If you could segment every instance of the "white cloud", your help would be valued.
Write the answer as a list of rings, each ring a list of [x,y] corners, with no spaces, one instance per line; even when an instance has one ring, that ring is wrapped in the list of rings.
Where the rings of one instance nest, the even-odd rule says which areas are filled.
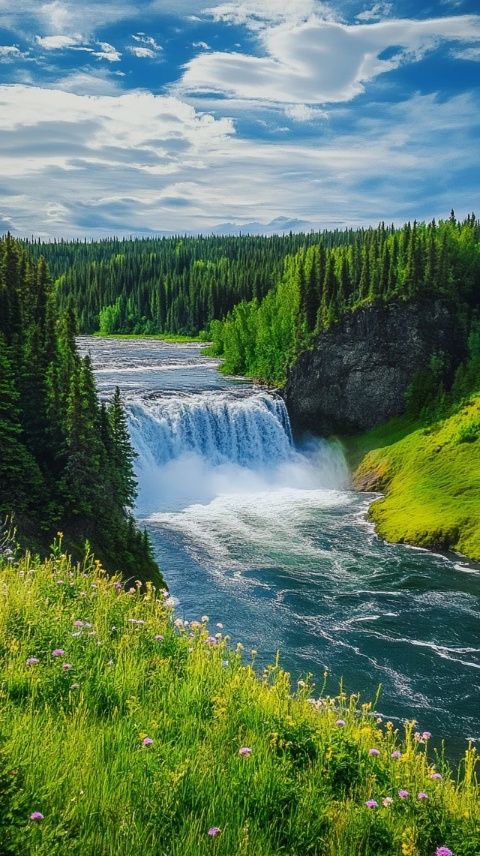
[[[480,44],[479,46],[475,46],[453,51],[453,56],[457,59],[465,60],[470,61],[480,61]]]
[[[238,2],[229,2],[211,7],[205,10],[214,20],[223,21],[234,24],[245,24],[255,29],[263,27],[266,23],[273,24],[278,24],[285,21],[296,22],[305,21],[315,14],[329,20],[335,19],[337,15],[330,5],[319,0],[238,0]]]
[[[437,215],[454,209],[470,210],[480,189],[474,180],[460,195],[456,173],[476,167],[476,150],[469,135],[480,122],[479,102],[472,94],[441,101],[434,96],[419,96],[397,105],[372,105],[370,118],[362,118],[350,132],[338,131],[333,116],[321,135],[310,142],[245,140],[238,137],[231,121],[202,114],[177,98],[140,92],[123,93],[112,97],[102,94],[89,96],[25,86],[0,86],[0,165],[3,211],[17,232],[56,235],[111,234],[165,229],[182,231],[194,228],[208,232],[217,222],[269,221],[282,214],[328,225],[334,220],[346,224]],[[457,158],[450,158],[454,146]]]
[[[149,48],[140,46],[129,46],[128,51],[138,58],[156,58],[156,52]]]
[[[285,115],[294,121],[299,122],[309,122],[318,119],[323,119],[327,118],[327,113],[321,109],[304,104],[294,104],[286,106],[285,110]]]
[[[144,33],[139,33],[132,35],[132,39],[138,44],[128,46],[127,50],[132,54],[138,58],[147,58],[154,59],[164,49],[156,42],[155,38],[148,36]]]
[[[356,16],[356,20],[367,22],[381,19],[387,17],[392,13],[393,7],[390,2],[377,2],[370,8],[363,11]]]
[[[214,52],[199,54],[188,63],[178,89],[191,94],[217,93],[253,101],[273,102],[280,104],[320,104],[349,101],[363,91],[368,81],[413,59],[417,59],[443,42],[480,40],[480,16],[466,15],[423,20],[393,19],[371,24],[348,25],[312,17],[301,23],[284,23],[261,30],[258,35],[262,56],[257,56],[234,52]],[[389,47],[396,52],[387,59],[381,56]]]
[[[192,47],[203,50],[211,50],[211,48],[209,44],[204,41],[197,41],[199,42],[194,42],[192,43]]]
[[[73,47],[79,45],[82,41],[81,36],[77,35],[76,36],[62,35],[53,35],[51,36],[37,36],[36,39],[37,43],[46,50],[60,50]]]
[[[111,74],[108,70],[87,68],[82,70],[72,72],[64,76],[55,82],[52,87],[66,92],[75,93],[81,95],[92,95],[101,96],[118,94],[120,89],[118,80],[112,78]]]
[[[100,42],[98,51],[93,50],[92,55],[99,59],[103,59],[110,62],[117,62],[121,60],[121,55],[116,48],[107,42]]]
[[[17,46],[11,45],[0,45],[0,61],[11,61],[19,58],[23,56],[22,52]]]

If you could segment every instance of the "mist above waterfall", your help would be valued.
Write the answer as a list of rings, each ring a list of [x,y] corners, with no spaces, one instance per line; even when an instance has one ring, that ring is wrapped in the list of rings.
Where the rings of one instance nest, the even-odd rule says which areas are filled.
[[[348,471],[340,446],[311,438],[301,448],[294,445],[287,411],[283,400],[262,392],[247,395],[216,392],[138,400],[130,404],[129,413],[131,436],[137,455],[137,473],[140,487],[137,510],[141,515],[184,508],[189,505],[209,503],[217,497],[235,494],[257,494],[285,489],[310,490],[341,488],[348,482]]]

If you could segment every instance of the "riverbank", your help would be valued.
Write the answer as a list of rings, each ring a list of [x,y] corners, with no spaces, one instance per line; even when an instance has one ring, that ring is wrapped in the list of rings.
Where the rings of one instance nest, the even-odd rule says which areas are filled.
[[[475,753],[468,749],[459,779],[441,758],[434,766],[428,752],[429,733],[415,739],[411,724],[403,734],[374,715],[370,706],[342,693],[330,697],[302,680],[292,687],[288,674],[274,664],[257,677],[253,669],[256,653],[230,647],[219,626],[210,627],[207,616],[189,624],[175,618],[162,592],[125,590],[119,579],[110,579],[94,561],[73,567],[57,543],[46,563],[26,557],[15,561],[4,552],[0,565],[4,594],[0,607],[0,662],[3,675],[0,713],[2,724],[0,764],[2,844],[9,856],[104,853],[152,856],[203,856],[214,851],[225,856],[272,856],[279,853],[321,853],[328,856],[434,855],[438,847],[458,856],[474,856],[480,845],[478,788],[474,780]]]
[[[456,550],[473,560],[480,560],[480,394],[463,404],[455,413],[440,421],[426,426],[404,418],[399,418],[346,442],[347,453],[354,472],[353,482],[356,489],[381,492],[386,494],[370,506],[369,515],[379,535],[390,542],[405,543],[437,550]]]

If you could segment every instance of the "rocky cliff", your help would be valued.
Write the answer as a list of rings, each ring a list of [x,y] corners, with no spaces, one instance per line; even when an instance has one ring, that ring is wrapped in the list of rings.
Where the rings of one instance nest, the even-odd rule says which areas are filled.
[[[416,372],[427,364],[433,352],[441,350],[451,355],[452,364],[456,365],[463,357],[464,339],[459,323],[451,307],[445,301],[437,300],[366,307],[344,317],[340,323],[319,335],[312,349],[301,354],[289,373],[283,394],[294,426],[297,430],[310,430],[323,435],[363,431],[402,413],[405,407],[405,393]]]

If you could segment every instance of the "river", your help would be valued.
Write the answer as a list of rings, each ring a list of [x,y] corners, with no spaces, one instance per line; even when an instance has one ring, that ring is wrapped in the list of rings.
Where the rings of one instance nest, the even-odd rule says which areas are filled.
[[[118,384],[128,407],[132,439],[137,453],[138,500],[135,512],[139,523],[147,528],[179,616],[191,620],[207,614],[213,628],[220,622],[233,643],[243,642],[248,659],[252,648],[259,667],[273,660],[278,649],[295,681],[311,672],[318,687],[328,669],[328,690],[335,695],[341,678],[347,691],[360,691],[364,700],[373,699],[380,683],[383,689],[377,708],[396,722],[406,718],[416,719],[420,727],[447,738],[450,755],[459,756],[467,738],[480,738],[480,572],[464,561],[381,541],[364,517],[373,496],[350,491],[347,470],[341,449],[313,437],[295,446],[283,402],[254,385],[220,375],[216,361],[203,355],[198,344],[178,345],[152,340],[80,339],[80,347],[91,355],[101,396],[108,396]]]

